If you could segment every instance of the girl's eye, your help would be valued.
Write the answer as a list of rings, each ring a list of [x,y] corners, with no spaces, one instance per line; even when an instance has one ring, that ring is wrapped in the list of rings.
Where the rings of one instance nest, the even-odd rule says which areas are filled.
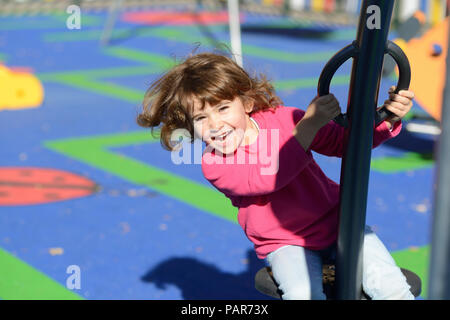
[[[220,108],[219,111],[225,111],[227,108],[228,110],[228,106],[224,106]]]
[[[201,116],[196,118],[195,117],[194,121],[197,122],[202,120],[206,117],[202,116]]]

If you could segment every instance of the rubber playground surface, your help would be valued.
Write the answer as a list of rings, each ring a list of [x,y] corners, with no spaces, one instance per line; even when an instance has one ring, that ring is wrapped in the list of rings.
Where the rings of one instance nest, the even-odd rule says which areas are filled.
[[[116,24],[109,47],[99,46],[99,40],[106,18],[105,13],[82,13],[81,30],[69,30],[66,26],[67,15],[3,17],[0,26],[0,60],[9,68],[21,68],[38,76],[44,88],[46,98],[40,107],[0,111],[0,299],[266,299],[254,289],[253,276],[265,263],[255,257],[252,246],[237,223],[235,208],[202,177],[200,164],[173,164],[170,152],[163,150],[158,141],[134,122],[148,84],[178,60],[188,55],[200,44],[198,51],[214,50],[220,43],[230,43],[226,19],[187,18],[177,23],[169,18],[146,24],[122,15]],[[434,170],[433,137],[409,133],[404,129],[400,136],[373,150],[367,213],[367,221],[392,253],[399,265],[417,273],[422,279],[422,298],[426,296]],[[323,66],[333,54],[355,39],[356,29],[296,24],[282,18],[265,17],[242,13],[242,37],[245,68],[251,72],[266,72],[286,105],[305,109],[316,93],[317,81]],[[336,73],[331,88],[345,109],[351,65],[349,61]],[[340,159],[326,157],[316,154],[315,158],[332,180],[339,181]],[[383,79],[380,90],[380,103],[386,99],[388,89],[396,79]],[[73,268],[79,271],[78,285],[73,288]],[[413,110],[421,113],[421,107],[416,103]]]

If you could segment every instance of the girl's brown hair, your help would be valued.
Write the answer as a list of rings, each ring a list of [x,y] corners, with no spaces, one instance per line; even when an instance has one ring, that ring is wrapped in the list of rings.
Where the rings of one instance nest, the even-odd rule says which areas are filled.
[[[137,117],[137,123],[143,127],[149,127],[153,129],[162,123],[160,138],[162,146],[168,150],[173,150],[175,146],[171,142],[171,134],[176,129],[185,129],[189,131],[192,143],[194,139],[194,128],[191,116],[193,112],[193,97],[202,103],[202,109],[207,102],[211,107],[224,100],[232,100],[237,96],[244,102],[250,101],[254,102],[253,112],[278,107],[283,102],[276,95],[273,87],[263,74],[258,77],[250,77],[246,71],[229,58],[220,54],[208,53],[199,53],[188,58],[183,62],[175,66],[150,86],[145,95],[143,103],[143,111]]]

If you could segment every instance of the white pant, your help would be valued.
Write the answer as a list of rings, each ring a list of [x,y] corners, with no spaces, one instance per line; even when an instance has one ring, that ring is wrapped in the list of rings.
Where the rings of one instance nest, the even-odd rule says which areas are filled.
[[[282,292],[282,296],[283,300],[325,300],[327,296],[323,293],[322,276],[322,267],[323,259],[335,255],[335,249],[331,248],[320,251],[309,250],[299,246],[291,245],[286,245],[270,253],[267,257],[267,261],[271,267],[274,278]],[[405,277],[383,244],[370,228],[366,227],[364,238],[363,253],[363,271],[362,284],[364,292],[374,300],[414,300],[414,295],[409,291],[410,287]]]

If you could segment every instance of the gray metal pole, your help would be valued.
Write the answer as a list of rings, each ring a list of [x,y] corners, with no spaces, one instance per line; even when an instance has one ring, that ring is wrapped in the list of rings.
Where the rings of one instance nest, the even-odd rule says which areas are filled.
[[[441,124],[442,130],[437,151],[436,190],[435,195],[432,231],[432,239],[429,274],[429,299],[439,300],[440,299],[450,300],[450,51],[446,58],[446,79],[445,88],[443,93],[442,114]],[[450,29],[448,35],[448,43],[450,43]]]
[[[232,51],[233,56],[236,62],[239,66],[243,67],[243,61],[241,43],[241,39],[239,9],[239,0],[228,0],[229,27],[230,31],[230,39]]]
[[[347,146],[342,161],[341,172],[340,215],[338,245],[336,264],[336,298],[342,300],[355,300],[361,298],[362,290],[362,250],[366,215],[366,211],[371,155],[371,151],[373,143],[374,115],[377,104],[382,67],[394,4],[394,0],[364,0],[362,4],[356,42],[354,43],[358,48],[358,53],[354,58],[347,112],[349,119],[350,131]]]
[[[115,0],[111,7],[110,8],[104,28],[101,35],[100,42],[101,45],[104,46],[108,45],[114,29],[114,26],[116,22],[118,11],[121,9],[123,0]]]

